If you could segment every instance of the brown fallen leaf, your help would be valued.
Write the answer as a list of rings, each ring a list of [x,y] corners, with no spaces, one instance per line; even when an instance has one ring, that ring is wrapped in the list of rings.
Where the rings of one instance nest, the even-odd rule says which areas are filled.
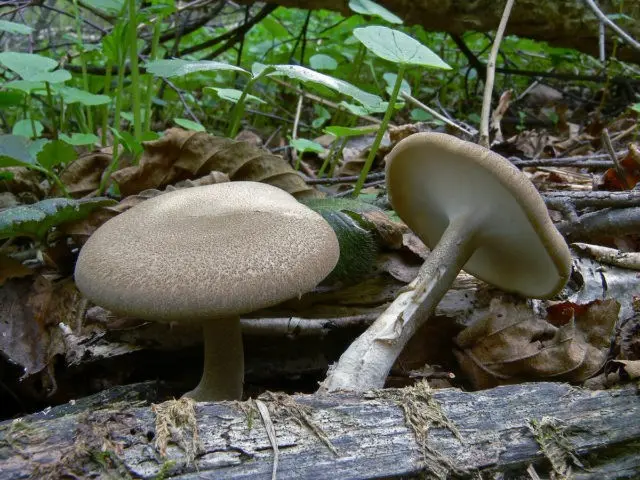
[[[8,280],[14,278],[19,278],[31,275],[35,273],[32,269],[23,265],[20,261],[6,255],[0,254],[0,287]]]
[[[97,151],[88,153],[80,156],[75,160],[67,165],[60,176],[61,181],[66,187],[71,196],[77,198],[84,196],[98,189],[103,175],[112,160],[112,148],[108,147]],[[56,189],[53,193],[60,194]]]
[[[621,375],[626,375],[630,381],[639,378],[640,378],[640,360],[615,360],[610,362],[610,366],[618,367],[618,373]]]
[[[24,368],[24,376],[32,375],[44,369],[56,352],[50,345],[50,329],[60,322],[73,318],[74,305],[79,296],[73,282],[69,279],[58,282],[53,282],[40,275],[31,278],[13,279],[7,281],[0,290],[0,327],[0,351],[8,359]]]
[[[41,184],[43,177],[39,172],[23,167],[7,167],[0,170],[12,174],[10,179],[0,180],[0,192],[9,192],[15,195],[19,199],[21,203],[32,203],[45,197],[45,192]]]
[[[195,179],[206,175],[213,171],[223,172],[235,181],[248,180],[264,182],[286,190],[297,198],[305,198],[320,196],[319,192],[309,187],[293,168],[281,157],[257,147],[251,142],[234,140],[215,136],[202,132],[187,131],[177,128],[171,128],[166,131],[164,136],[157,140],[143,143],[144,152],[138,165],[124,168],[113,173],[112,178],[118,185],[123,196],[133,195],[148,189],[161,189],[182,180]]]
[[[548,320],[537,318],[527,303],[511,299],[495,299],[490,303],[490,314],[459,333],[455,340],[458,349],[454,352],[458,362],[475,388],[482,389],[504,384],[540,379],[576,382],[581,382],[597,373],[605,362],[613,330],[617,320],[620,306],[616,300],[595,301],[581,306],[566,302],[549,307]]]

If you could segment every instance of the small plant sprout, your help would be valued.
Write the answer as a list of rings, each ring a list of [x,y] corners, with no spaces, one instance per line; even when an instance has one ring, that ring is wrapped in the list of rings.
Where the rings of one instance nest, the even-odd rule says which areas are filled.
[[[370,26],[354,29],[354,35],[366,48],[379,57],[398,64],[398,70],[394,85],[390,95],[389,103],[379,130],[355,187],[354,196],[358,195],[364,184],[392,115],[402,84],[403,77],[406,69],[411,66],[420,66],[428,68],[447,69],[451,68],[433,52],[429,48],[402,32],[381,26]]]
[[[320,154],[326,153],[326,149],[320,144],[316,142],[307,139],[301,138],[297,138],[295,139],[290,139],[290,144],[299,154],[296,159],[295,165],[294,169],[299,170],[300,166],[300,156],[307,152],[314,152]]]

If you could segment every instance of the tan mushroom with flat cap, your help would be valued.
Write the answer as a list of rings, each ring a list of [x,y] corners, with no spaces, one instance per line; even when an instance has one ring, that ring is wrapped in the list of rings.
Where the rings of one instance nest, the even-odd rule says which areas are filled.
[[[199,385],[186,396],[207,401],[241,398],[243,388],[244,364],[239,315],[279,303],[312,290],[336,265],[339,255],[338,241],[333,230],[321,216],[295,200],[293,196],[278,188],[258,182],[232,182],[178,190],[147,200],[103,224],[89,239],[80,252],[74,277],[80,291],[95,303],[119,314],[155,321],[180,323],[197,322],[203,325],[205,349],[204,371]]]
[[[349,347],[325,380],[323,389],[363,390],[382,387],[392,365],[408,341],[433,311],[462,269],[504,290],[535,298],[547,298],[556,294],[563,288],[570,274],[571,258],[566,242],[554,227],[542,198],[526,176],[500,155],[475,144],[442,133],[417,133],[399,142],[387,158],[386,178],[389,200],[399,216],[432,250],[408,292],[402,293],[371,327]]]

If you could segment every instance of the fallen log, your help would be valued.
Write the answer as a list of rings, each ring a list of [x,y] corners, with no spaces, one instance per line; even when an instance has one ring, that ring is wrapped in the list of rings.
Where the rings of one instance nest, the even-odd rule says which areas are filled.
[[[368,392],[361,396],[346,393],[323,396],[265,394],[260,400],[267,409],[257,409],[255,401],[192,404],[188,401],[175,401],[152,407],[146,399],[154,389],[153,383],[119,387],[69,404],[0,424],[0,480],[30,478],[110,478],[253,479],[272,478],[274,452],[277,447],[277,478],[335,479],[396,478],[423,474],[428,478],[496,478],[497,473],[509,478],[523,478],[527,470],[560,478],[595,479],[637,478],[640,474],[640,458],[637,447],[640,437],[640,404],[636,388],[590,391],[558,383],[535,383],[500,387],[470,394],[456,389],[431,390],[422,383],[415,387]],[[271,429],[271,441],[265,425]]]

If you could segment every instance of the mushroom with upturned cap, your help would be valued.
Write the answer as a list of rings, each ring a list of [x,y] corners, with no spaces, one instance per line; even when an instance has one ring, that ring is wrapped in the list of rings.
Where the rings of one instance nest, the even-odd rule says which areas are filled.
[[[398,143],[387,158],[386,178],[389,200],[399,216],[432,250],[408,292],[400,294],[382,315],[344,353],[323,384],[325,390],[363,390],[382,387],[392,365],[408,341],[433,311],[462,269],[502,289],[529,297],[546,298],[558,294],[570,276],[571,258],[567,244],[552,223],[542,198],[526,176],[500,155],[475,144],[442,133],[419,133],[410,136]]]
[[[80,252],[75,272],[78,289],[93,302],[117,313],[153,321],[182,323],[197,322],[203,324],[205,351],[204,371],[199,385],[186,395],[195,399],[209,401],[241,398],[243,388],[244,364],[239,315],[273,305],[308,292],[330,273],[338,261],[339,249],[335,233],[324,219],[281,189],[259,182],[232,182],[177,190],[145,201],[103,224],[89,239]]]

